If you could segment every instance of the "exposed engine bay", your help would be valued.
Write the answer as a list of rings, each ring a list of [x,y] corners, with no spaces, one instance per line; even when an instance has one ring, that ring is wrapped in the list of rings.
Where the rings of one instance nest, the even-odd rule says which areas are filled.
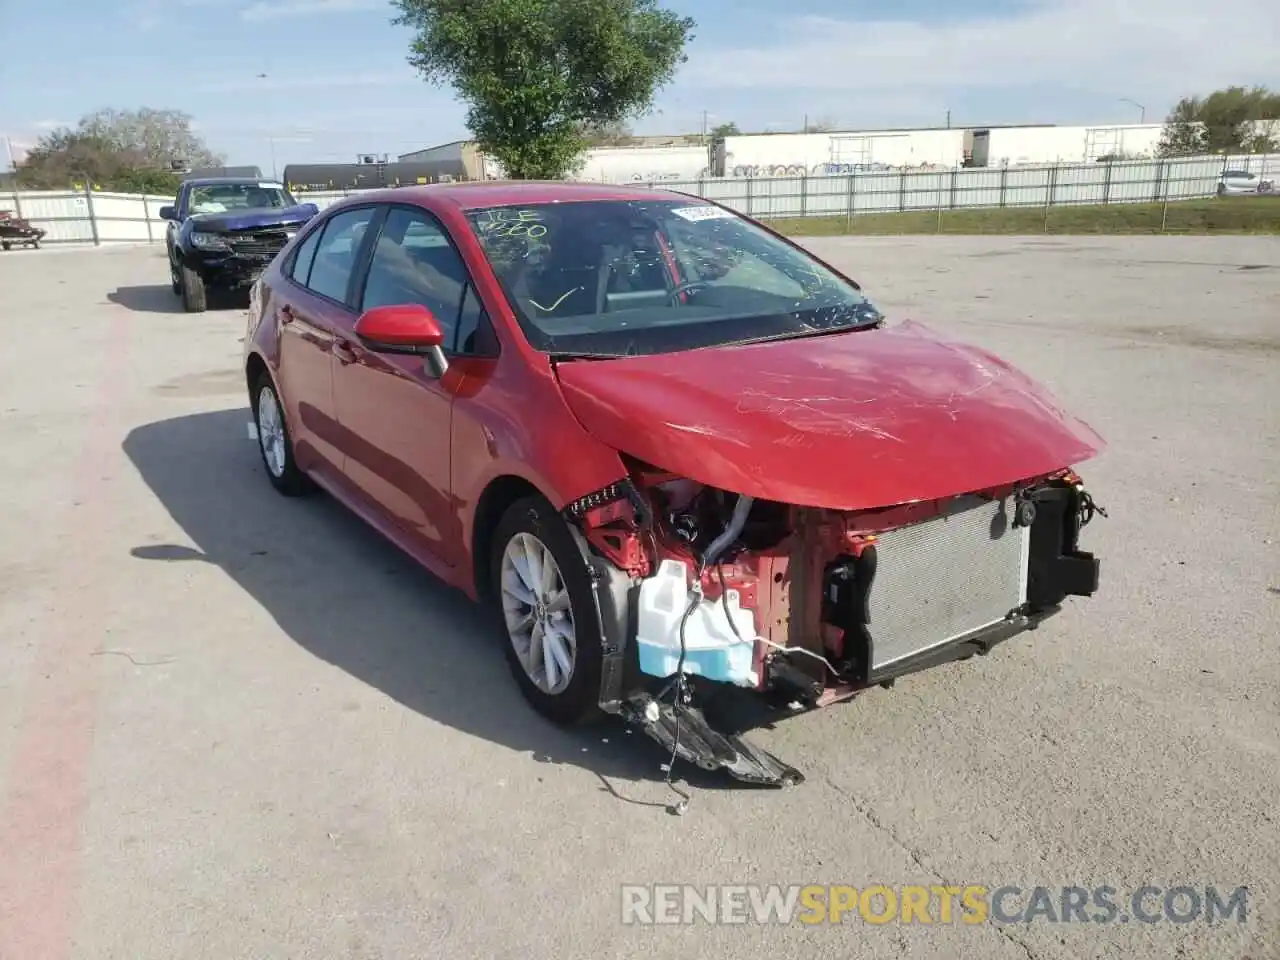
[[[628,478],[566,506],[564,513],[588,544],[606,649],[600,706],[635,722],[677,755],[708,769],[724,768],[739,779],[777,786],[802,781],[799,772],[736,737],[713,731],[694,702],[696,693],[717,684],[741,688],[803,709],[824,706],[909,673],[990,650],[998,642],[1036,626],[1069,596],[1089,596],[1098,588],[1099,562],[1078,547],[1079,532],[1101,511],[1072,471],[942,500],[851,513],[758,500],[710,487],[632,460]]]

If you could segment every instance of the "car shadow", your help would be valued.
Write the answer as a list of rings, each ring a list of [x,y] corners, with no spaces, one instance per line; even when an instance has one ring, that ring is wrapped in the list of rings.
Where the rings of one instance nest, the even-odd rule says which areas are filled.
[[[400,704],[438,722],[504,746],[539,763],[575,765],[599,777],[602,790],[625,802],[670,809],[667,803],[628,797],[624,783],[662,781],[667,754],[645,735],[611,719],[588,729],[563,729],[537,716],[522,698],[508,668],[491,620],[461,592],[445,586],[334,500],[324,494],[298,499],[283,498],[268,485],[255,444],[246,438],[247,408],[178,417],[141,426],[129,432],[122,448],[151,490],[195,545],[140,543],[130,551],[134,558],[147,561],[212,563],[221,569],[268,612],[289,637],[312,654],[383,692]],[[726,776],[679,763],[675,780],[697,788],[730,789],[741,786]]]
[[[173,292],[170,286],[166,285],[122,286],[107,294],[108,301],[135,312],[169,314],[185,314],[181,297]],[[243,309],[248,303],[248,293],[230,293],[209,291],[208,306],[210,310]]]

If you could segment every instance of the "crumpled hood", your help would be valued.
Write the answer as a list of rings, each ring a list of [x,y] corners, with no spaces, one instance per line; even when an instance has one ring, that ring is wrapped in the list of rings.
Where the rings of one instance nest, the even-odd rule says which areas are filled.
[[[662,355],[559,363],[556,370],[568,405],[589,433],[616,449],[658,467],[728,491],[796,505],[855,510],[937,499],[1045,475],[1094,457],[1106,444],[1088,425],[1064,412],[1045,390],[993,354],[945,338],[919,324],[908,322],[887,328],[742,346],[721,347]]]
[[[294,225],[305,223],[319,211],[315,204],[305,203],[285,208],[248,209],[225,212],[194,214],[188,218],[203,229],[212,232],[224,232],[266,227]]]

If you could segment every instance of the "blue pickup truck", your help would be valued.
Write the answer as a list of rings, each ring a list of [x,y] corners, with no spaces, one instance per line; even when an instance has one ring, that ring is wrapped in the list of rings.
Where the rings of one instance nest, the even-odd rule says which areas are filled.
[[[160,217],[168,222],[166,241],[172,290],[181,297],[186,312],[202,312],[207,308],[209,291],[232,290],[249,286],[304,223],[320,211],[314,203],[299,204],[280,183],[253,178],[213,177],[184,180],[173,205],[161,208]]]

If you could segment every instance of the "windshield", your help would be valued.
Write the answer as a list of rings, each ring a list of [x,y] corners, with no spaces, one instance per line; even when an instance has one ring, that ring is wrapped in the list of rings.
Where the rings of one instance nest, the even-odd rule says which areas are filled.
[[[252,182],[248,183],[228,183],[208,184],[191,187],[189,207],[191,213],[218,213],[236,210],[259,209],[279,209],[293,206],[297,203],[280,184]]]
[[[882,318],[855,285],[831,272],[800,251],[723,208],[691,198],[687,200],[612,200],[507,206],[468,211],[468,217],[533,347],[554,354],[604,357],[655,353],[840,331],[878,323]]]

